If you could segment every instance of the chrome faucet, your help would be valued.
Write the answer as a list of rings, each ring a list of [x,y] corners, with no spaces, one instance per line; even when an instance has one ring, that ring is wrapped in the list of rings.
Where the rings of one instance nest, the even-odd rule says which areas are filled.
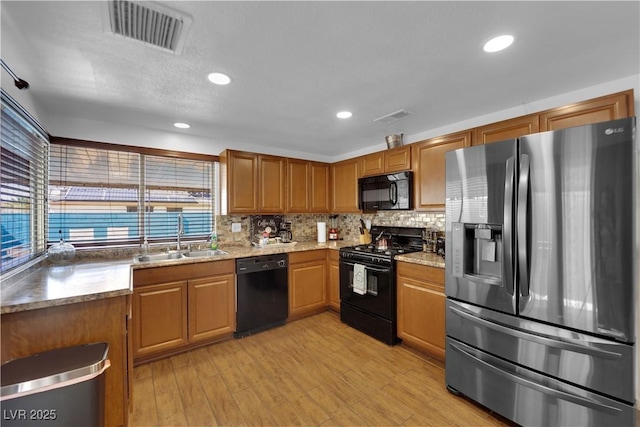
[[[178,215],[177,232],[177,250],[180,251],[181,249],[181,237],[184,233],[184,225],[182,213]]]

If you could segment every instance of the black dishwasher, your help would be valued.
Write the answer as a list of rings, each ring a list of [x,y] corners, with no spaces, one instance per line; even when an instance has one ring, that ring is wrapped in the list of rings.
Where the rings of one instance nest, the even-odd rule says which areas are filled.
[[[237,284],[236,289],[237,296],[236,301],[236,330],[234,337],[239,338],[283,324],[288,316],[288,254],[273,254],[236,259]]]

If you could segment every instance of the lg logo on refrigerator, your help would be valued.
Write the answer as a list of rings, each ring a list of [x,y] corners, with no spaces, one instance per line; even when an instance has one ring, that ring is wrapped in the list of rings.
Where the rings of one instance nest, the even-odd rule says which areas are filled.
[[[607,135],[611,135],[617,133],[622,133],[624,132],[624,128],[622,127],[618,127],[620,128],[608,128],[605,130],[605,134]]]

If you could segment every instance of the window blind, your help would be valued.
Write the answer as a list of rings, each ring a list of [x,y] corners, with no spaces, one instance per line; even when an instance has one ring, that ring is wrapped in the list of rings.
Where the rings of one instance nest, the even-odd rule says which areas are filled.
[[[140,241],[141,231],[138,217],[140,174],[140,154],[121,151],[98,149],[79,146],[52,144],[50,152],[49,183],[49,243],[55,243],[61,238],[79,247],[86,246],[104,246],[129,245]]]
[[[213,228],[213,163],[194,160],[146,155],[145,160],[144,198],[146,221],[146,229],[150,231],[147,237],[151,240],[161,237],[176,237],[180,215],[182,219],[184,236],[204,239],[210,234]]]
[[[47,133],[21,106],[2,90],[1,95],[0,163],[0,222],[2,234],[0,248],[1,255],[0,264],[0,272],[5,272],[45,253],[46,218],[47,162],[49,142]]]
[[[203,240],[210,234],[213,227],[214,162],[140,153],[128,147],[126,151],[108,148],[95,148],[84,145],[62,144],[56,143],[51,145],[49,184],[49,243],[56,243],[61,237],[79,247],[109,247],[138,245],[146,238],[149,243],[172,242],[176,240],[179,216],[182,217],[184,240]]]

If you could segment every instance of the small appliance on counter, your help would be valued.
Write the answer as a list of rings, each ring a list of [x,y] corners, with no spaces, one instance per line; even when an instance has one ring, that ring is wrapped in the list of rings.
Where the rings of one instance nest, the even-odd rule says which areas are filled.
[[[336,224],[337,222],[338,215],[336,213],[335,215],[331,215],[329,216],[330,222],[329,235],[329,240],[339,240],[339,234],[338,229]]]

